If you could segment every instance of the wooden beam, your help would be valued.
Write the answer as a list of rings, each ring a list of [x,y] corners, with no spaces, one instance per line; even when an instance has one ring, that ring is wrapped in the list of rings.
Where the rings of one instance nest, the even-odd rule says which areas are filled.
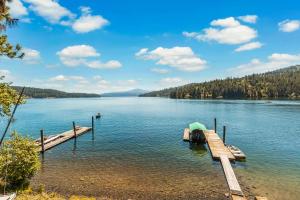
[[[186,141],[190,141],[190,139],[189,132],[190,132],[189,128],[185,128],[184,131],[183,136],[183,140]]]
[[[220,155],[220,158],[223,169],[227,183],[229,187],[230,191],[231,194],[240,196],[244,196],[240,186],[235,175],[228,157],[226,156],[228,155]]]

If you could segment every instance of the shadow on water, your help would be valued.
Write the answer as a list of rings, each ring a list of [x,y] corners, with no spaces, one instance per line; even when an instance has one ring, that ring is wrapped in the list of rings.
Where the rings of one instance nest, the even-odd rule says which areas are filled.
[[[202,157],[206,155],[207,153],[208,152],[206,147],[205,144],[199,143],[194,143],[190,142],[189,145],[189,149],[192,150],[195,155],[200,156]]]

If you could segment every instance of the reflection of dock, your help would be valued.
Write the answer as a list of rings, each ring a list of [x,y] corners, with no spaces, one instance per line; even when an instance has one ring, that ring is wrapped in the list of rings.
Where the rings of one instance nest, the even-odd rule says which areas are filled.
[[[233,146],[228,145],[227,147],[225,144],[225,126],[223,129],[223,141],[218,135],[215,130],[209,130],[204,131],[205,139],[211,153],[212,158],[215,160],[219,160],[221,163],[226,180],[228,186],[230,191],[230,196],[232,200],[246,200],[246,199],[239,184],[232,167],[230,161],[245,159],[246,156],[237,148]],[[186,128],[184,130],[183,136],[183,140],[191,142],[190,137],[190,129]],[[216,130],[216,118],[215,120],[215,128]],[[267,198],[263,197],[265,199],[263,200],[267,200]],[[261,198],[262,197],[258,197],[257,199]]]

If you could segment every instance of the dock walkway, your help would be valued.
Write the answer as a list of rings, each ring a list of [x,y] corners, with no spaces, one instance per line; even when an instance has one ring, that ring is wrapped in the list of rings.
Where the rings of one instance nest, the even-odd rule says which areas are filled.
[[[79,127],[77,128],[76,129],[76,135],[75,137],[74,131],[73,129],[62,133],[50,138],[49,139],[44,141],[44,151],[47,151],[48,150],[54,147],[71,139],[79,136],[93,129],[90,127]],[[41,152],[43,151],[42,148],[41,143],[39,143],[40,148],[39,151]]]
[[[212,158],[215,160],[219,160],[221,163],[226,180],[227,183],[229,188],[230,194],[232,200],[246,200],[246,199],[239,184],[232,167],[230,161],[232,161],[236,160],[235,156],[234,155],[223,142],[222,140],[217,133],[216,134],[214,130],[208,130],[204,132],[207,144],[211,153]],[[189,130],[187,127],[184,131],[183,136],[183,140],[186,141],[190,141],[189,138]]]
[[[235,160],[235,157],[225,145],[217,133],[216,133],[212,130],[208,130],[204,132],[208,146],[210,150],[212,157],[215,160],[220,160],[220,156],[222,155],[226,155],[227,156],[229,160]]]

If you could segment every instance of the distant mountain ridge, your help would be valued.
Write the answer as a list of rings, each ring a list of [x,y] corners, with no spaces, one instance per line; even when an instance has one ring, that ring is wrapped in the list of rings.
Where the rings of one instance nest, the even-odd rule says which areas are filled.
[[[278,99],[283,98],[296,99],[300,99],[300,65],[288,67],[264,73],[245,76],[241,78],[232,78],[220,79],[199,83],[194,83],[172,88],[169,88],[140,95],[144,97],[166,97],[180,99]]]
[[[98,94],[82,93],[70,93],[52,89],[45,89],[30,87],[25,87],[24,94],[26,96],[30,98],[85,98],[96,97],[100,97],[102,96]],[[17,86],[12,86],[14,89],[20,92],[21,91],[23,87]]]
[[[133,89],[133,90],[118,92],[104,93],[100,95],[103,97],[132,97],[141,95],[148,92],[148,91],[141,89]]]

